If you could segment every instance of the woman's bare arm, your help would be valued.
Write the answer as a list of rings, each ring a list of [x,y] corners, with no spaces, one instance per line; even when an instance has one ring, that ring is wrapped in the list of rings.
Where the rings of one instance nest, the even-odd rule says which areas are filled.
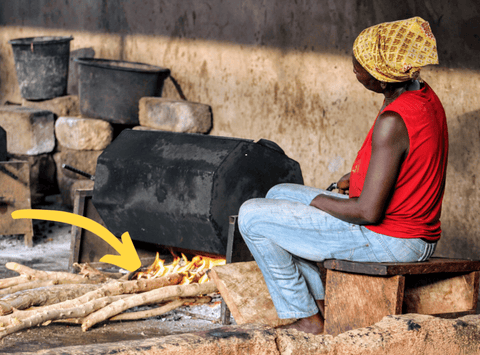
[[[372,153],[362,193],[359,198],[343,199],[325,195],[319,195],[311,202],[311,206],[318,208],[342,220],[352,223],[365,225],[379,223],[383,218],[392,191],[395,185],[400,167],[408,153],[409,141],[407,129],[401,116],[393,112],[384,112],[379,117],[375,125],[372,137]]]

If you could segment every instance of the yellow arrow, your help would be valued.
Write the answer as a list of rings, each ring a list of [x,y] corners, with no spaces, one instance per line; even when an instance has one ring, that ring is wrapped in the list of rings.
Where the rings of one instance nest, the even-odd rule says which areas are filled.
[[[11,212],[12,219],[21,219],[23,218],[47,220],[70,224],[88,230],[101,238],[115,249],[121,255],[106,255],[101,258],[100,262],[112,264],[132,272],[141,267],[141,262],[128,232],[123,233],[121,237],[121,242],[107,229],[100,224],[88,218],[69,212],[49,210],[24,209]]]

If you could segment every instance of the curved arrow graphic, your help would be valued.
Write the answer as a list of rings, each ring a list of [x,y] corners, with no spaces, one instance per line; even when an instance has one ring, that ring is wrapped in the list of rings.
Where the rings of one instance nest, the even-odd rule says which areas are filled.
[[[112,264],[132,272],[141,267],[141,262],[128,232],[123,233],[121,237],[121,242],[107,229],[100,224],[88,218],[73,213],[61,211],[49,210],[24,209],[11,212],[12,219],[35,219],[46,220],[70,224],[87,230],[97,235],[114,248],[120,255],[105,255],[98,261],[102,262]]]

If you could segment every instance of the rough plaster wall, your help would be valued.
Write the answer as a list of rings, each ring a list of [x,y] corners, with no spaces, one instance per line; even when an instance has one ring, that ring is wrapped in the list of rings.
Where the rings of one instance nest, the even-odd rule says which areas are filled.
[[[210,134],[255,139],[266,138],[277,142],[290,156],[301,164],[306,184],[323,188],[349,170],[356,154],[381,105],[381,97],[364,89],[355,79],[351,69],[350,47],[356,34],[364,27],[382,21],[407,17],[419,13],[430,21],[439,42],[441,66],[425,69],[422,75],[437,92],[446,109],[450,133],[450,154],[447,185],[442,220],[445,235],[437,250],[438,255],[478,258],[480,254],[479,197],[479,184],[476,180],[480,165],[480,103],[477,92],[480,72],[473,55],[479,52],[478,31],[472,34],[471,27],[478,15],[478,6],[473,6],[471,1],[463,0],[454,6],[445,1],[405,2],[395,8],[381,1],[288,1],[282,7],[271,1],[224,2],[220,1],[174,2],[150,1],[118,2],[115,8],[110,1],[86,1],[84,7],[75,12],[63,1],[38,1],[40,7],[31,13],[22,13],[21,0],[16,8],[3,12],[2,22],[10,24],[0,29],[0,100],[20,101],[14,72],[11,48],[6,42],[12,38],[45,35],[73,35],[72,48],[93,47],[97,57],[143,62],[168,67],[180,85],[187,99],[212,105],[215,126]],[[178,94],[171,82],[167,80],[164,96],[178,98]],[[35,12],[44,14],[29,21]]]

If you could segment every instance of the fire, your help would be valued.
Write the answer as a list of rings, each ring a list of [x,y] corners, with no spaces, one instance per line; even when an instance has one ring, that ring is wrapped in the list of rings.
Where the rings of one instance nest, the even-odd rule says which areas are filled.
[[[158,252],[157,253],[154,262],[144,271],[139,272],[136,276],[137,279],[147,279],[165,276],[168,274],[178,273],[184,275],[181,284],[200,283],[208,282],[208,277],[206,273],[208,270],[215,266],[226,264],[226,259],[222,258],[214,258],[197,255],[193,257],[191,261],[182,253],[181,257],[175,256],[173,261],[170,265],[165,265],[165,260],[160,259]]]

